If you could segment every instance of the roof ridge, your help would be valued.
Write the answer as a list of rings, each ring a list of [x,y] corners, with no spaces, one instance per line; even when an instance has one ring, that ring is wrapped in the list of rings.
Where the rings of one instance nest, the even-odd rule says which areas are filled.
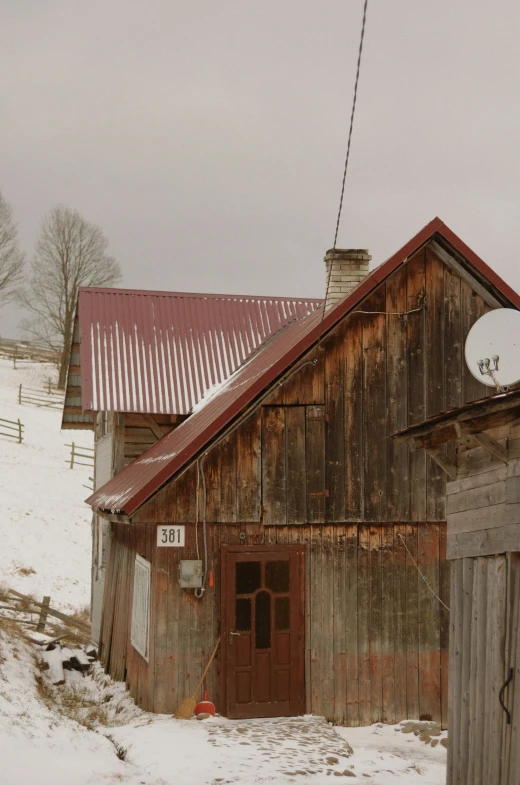
[[[322,303],[324,298],[285,296],[257,295],[241,294],[227,294],[204,292],[191,292],[156,290],[132,289],[109,287],[91,287],[81,286],[79,289],[79,294],[85,293],[114,295],[113,294],[123,295],[156,296],[200,299],[204,298],[228,300],[253,301],[290,302],[305,303]]]
[[[466,259],[469,267],[486,277],[507,302],[520,310],[520,297],[437,217],[424,227],[400,249],[374,270],[342,300],[329,310],[322,320],[320,310],[316,309],[308,315],[308,324],[301,329],[296,329],[307,317],[292,321],[287,327],[293,330],[278,330],[263,352],[259,352],[246,367],[254,372],[237,384],[245,373],[243,365],[233,376],[233,381],[208,401],[208,405],[196,412],[178,428],[163,438],[87,499],[87,503],[102,509],[117,509],[130,516],[165,483],[180,471],[199,454],[266,390],[270,389],[289,367],[294,365],[329,331],[392,273],[436,236],[441,237]],[[290,336],[284,340],[280,337],[285,332]],[[264,365],[259,360],[265,353]]]

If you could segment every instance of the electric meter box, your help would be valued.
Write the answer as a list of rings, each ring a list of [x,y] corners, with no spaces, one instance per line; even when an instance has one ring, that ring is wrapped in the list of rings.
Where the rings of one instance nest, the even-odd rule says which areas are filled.
[[[182,588],[201,588],[203,575],[202,564],[202,560],[181,560],[179,563],[179,583]]]

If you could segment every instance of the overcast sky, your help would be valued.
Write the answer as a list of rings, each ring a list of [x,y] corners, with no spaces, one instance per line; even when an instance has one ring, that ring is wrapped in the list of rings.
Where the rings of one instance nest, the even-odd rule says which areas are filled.
[[[13,207],[25,250],[31,254],[42,216],[55,203],[68,204],[102,227],[123,270],[124,287],[322,297],[324,286],[323,254],[333,241],[352,96],[363,1],[351,0],[4,0],[0,5],[0,189]],[[374,264],[382,262],[437,214],[511,284],[520,291],[518,248],[520,160],[520,5],[512,0],[370,0],[356,120],[339,247],[369,247]],[[0,335],[17,336],[17,317],[10,311],[0,314]]]

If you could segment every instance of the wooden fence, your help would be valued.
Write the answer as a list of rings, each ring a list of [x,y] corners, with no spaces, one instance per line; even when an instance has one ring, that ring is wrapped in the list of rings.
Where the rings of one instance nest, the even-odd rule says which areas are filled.
[[[19,385],[18,398],[19,405],[26,404],[38,407],[45,408],[62,409],[64,404],[64,395],[53,391],[50,378],[48,384],[45,388],[30,388],[21,384]]]
[[[69,468],[73,469],[75,465],[85,466],[91,468],[94,466],[94,448],[77,446],[74,442],[71,444],[64,445],[71,448],[71,453],[70,458],[65,462],[69,463]],[[90,462],[86,463],[77,460],[77,458],[81,458]]]
[[[42,603],[29,596],[20,593],[14,590],[10,589],[7,593],[0,596],[0,610],[9,612],[8,618],[14,618],[17,622],[36,627],[36,631],[43,633],[48,622],[48,616],[58,620],[67,626],[72,627],[85,635],[90,635],[90,624],[74,618],[55,609],[50,607],[50,596],[44,596]],[[26,620],[25,615],[38,615],[38,620]],[[0,615],[5,617],[5,613]]]
[[[30,362],[50,363],[59,364],[60,352],[40,345],[34,342],[9,339],[0,339],[0,356],[13,360],[13,366],[16,370],[16,363],[21,361]]]
[[[11,421],[6,419],[0,418],[0,436],[16,439],[17,443],[22,443],[23,439],[23,432],[24,426],[19,419],[16,421]]]

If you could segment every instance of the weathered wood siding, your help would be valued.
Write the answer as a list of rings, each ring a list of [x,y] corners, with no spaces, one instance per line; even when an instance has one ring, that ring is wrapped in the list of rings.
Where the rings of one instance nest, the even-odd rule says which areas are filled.
[[[101,655],[108,672],[116,679],[126,680],[132,695],[143,709],[170,713],[193,691],[219,632],[220,604],[220,544],[240,544],[239,531],[247,533],[244,545],[302,544],[306,546],[306,628],[305,632],[306,710],[349,725],[363,725],[378,721],[394,722],[407,716],[431,718],[447,723],[446,662],[441,662],[441,651],[447,651],[448,615],[422,581],[412,560],[419,560],[431,586],[447,603],[448,586],[444,553],[444,523],[406,525],[337,525],[331,530],[319,525],[304,527],[263,527],[257,524],[208,526],[209,563],[213,574],[213,586],[208,586],[203,601],[179,587],[177,579],[179,558],[196,558],[194,523],[186,527],[186,548],[153,548],[156,526],[114,524],[110,566],[107,572]],[[135,553],[152,562],[152,615],[149,665],[132,647],[129,638]],[[210,695],[220,709],[219,656],[207,679]],[[182,505],[175,508],[175,519],[186,520]]]
[[[518,686],[520,673],[519,621],[520,567],[518,553],[480,558],[465,558],[454,560],[451,564],[450,674],[449,678],[450,706],[449,714],[450,744],[448,751],[448,785],[487,785],[494,782],[503,785],[516,785],[520,780],[520,691]],[[511,712],[511,724],[507,726],[505,713],[499,704],[499,692],[509,673],[510,666],[514,671],[514,678],[504,695],[504,702]]]
[[[486,431],[487,435],[496,441],[505,451],[506,463],[483,447],[476,444],[471,436],[459,442],[457,450],[457,479],[447,483],[447,516],[448,528],[447,555],[449,559],[489,555],[509,551],[520,551],[520,424],[515,423]]]
[[[504,697],[505,703],[511,714],[511,722],[506,727],[506,732],[502,742],[503,778],[506,785],[515,785],[520,782],[520,552],[508,554],[510,566],[510,579],[508,583],[509,594],[508,601],[508,613],[506,635],[506,649],[508,660],[506,667],[506,677],[510,674],[507,669],[512,668],[512,679]]]
[[[257,521],[278,525],[310,523],[445,521],[446,474],[424,451],[411,452],[405,443],[396,444],[388,437],[396,431],[442,411],[485,396],[490,390],[466,373],[461,348],[472,324],[490,307],[426,247],[371,294],[301,361],[303,367],[282,386],[275,385],[273,392],[254,413],[213,448],[202,462],[207,486],[207,520],[216,522]],[[186,493],[191,517],[195,512],[194,483],[183,475],[156,495],[166,523],[169,515],[169,493]],[[154,499],[140,510],[136,520],[153,520]],[[399,312],[420,309],[404,317],[378,312]],[[316,366],[303,364],[316,359]]]
[[[183,418],[178,418],[174,415],[145,415],[128,413],[122,416],[125,418],[122,424],[124,444],[124,465],[126,466],[150,447],[160,438],[175,428]]]
[[[448,580],[445,568],[445,475],[436,463],[422,452],[410,453],[406,444],[393,444],[388,435],[452,406],[484,396],[488,390],[465,372],[461,346],[472,324],[489,306],[426,247],[397,270],[301,360],[302,367],[283,386],[275,385],[270,396],[199,458],[199,519],[208,521],[209,567],[215,577],[202,602],[177,587],[177,548],[156,552],[146,538],[155,536],[155,523],[186,522],[188,540],[181,557],[195,559],[194,524],[196,517],[197,462],[167,484],[134,515],[131,526],[114,525],[102,636],[103,657],[110,672],[120,678],[122,673],[145,708],[170,712],[193,688],[220,629],[220,544],[238,544],[240,530],[246,533],[245,544],[301,543],[306,546],[306,710],[354,725],[428,715],[446,724],[448,621],[446,612],[429,591],[403,546],[402,535],[435,591],[446,601]],[[128,649],[128,616],[130,612],[133,558],[147,546],[152,561],[153,631],[150,666]],[[215,667],[209,677],[211,695],[219,702]],[[118,588],[122,579],[130,590]]]

